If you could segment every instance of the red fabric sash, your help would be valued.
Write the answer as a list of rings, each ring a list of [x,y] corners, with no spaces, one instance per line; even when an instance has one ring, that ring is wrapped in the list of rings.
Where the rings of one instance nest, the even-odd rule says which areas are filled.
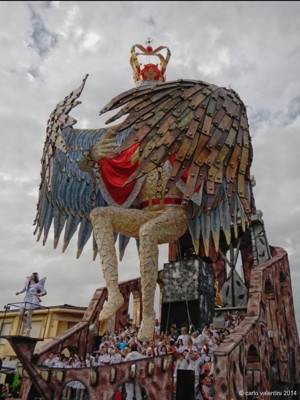
[[[117,204],[122,205],[126,201],[134,187],[136,183],[136,180],[125,186],[124,185],[129,178],[135,171],[139,163],[131,164],[131,159],[134,152],[139,145],[138,143],[133,146],[116,157],[112,159],[107,158],[103,158],[98,162],[102,179],[105,185],[108,192]]]

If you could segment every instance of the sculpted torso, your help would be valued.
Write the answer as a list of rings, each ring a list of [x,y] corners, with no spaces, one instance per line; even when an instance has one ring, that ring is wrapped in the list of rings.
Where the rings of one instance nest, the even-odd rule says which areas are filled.
[[[157,199],[166,198],[176,198],[181,199],[183,194],[180,190],[175,184],[169,189],[167,194],[164,194],[165,188],[168,180],[170,176],[169,172],[164,168],[158,167],[147,174],[144,181],[142,186],[138,195],[138,200],[141,205],[146,201],[157,198]]]

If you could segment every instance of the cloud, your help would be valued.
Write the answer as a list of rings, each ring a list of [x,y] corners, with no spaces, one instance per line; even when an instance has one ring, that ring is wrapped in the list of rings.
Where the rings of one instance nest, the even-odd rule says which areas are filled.
[[[42,18],[40,14],[36,12],[30,6],[31,13],[31,17],[32,31],[30,35],[31,40],[28,45],[34,49],[41,57],[46,56],[55,46],[58,41],[58,35],[51,33],[46,27]]]

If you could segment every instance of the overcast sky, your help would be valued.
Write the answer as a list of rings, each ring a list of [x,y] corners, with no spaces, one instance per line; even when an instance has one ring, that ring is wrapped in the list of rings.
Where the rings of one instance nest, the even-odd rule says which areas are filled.
[[[229,1],[176,1],[143,2],[139,1],[86,1],[82,2],[62,1],[0,1],[0,81],[1,87],[0,110],[0,191],[0,244],[1,273],[0,278],[0,305],[22,300],[14,294],[22,288],[27,275],[35,271],[47,277],[46,286],[49,294],[43,300],[44,305],[70,304],[80,306],[87,306],[95,290],[104,285],[98,259],[92,262],[92,242],[88,242],[79,260],[76,259],[76,236],[65,252],[61,254],[62,242],[55,251],[50,236],[44,247],[33,234],[41,166],[41,159],[47,120],[55,105],[80,84],[87,72],[89,76],[80,99],[83,103],[72,111],[72,116],[77,118],[77,128],[101,128],[110,115],[99,116],[99,110],[118,94],[133,87],[132,73],[129,63],[130,47],[137,43],[144,45],[148,37],[153,38],[153,47],[168,46],[172,53],[167,72],[167,79],[197,79],[235,89],[247,106],[254,153],[252,170],[257,182],[254,192],[257,208],[262,210],[269,243],[283,248],[288,252],[293,286],[294,300],[299,332],[300,310],[300,244],[300,195],[299,172],[300,126],[300,1],[257,2]],[[140,276],[135,244],[133,241],[120,265],[120,281]],[[160,245],[160,269],[167,261],[167,247]]]

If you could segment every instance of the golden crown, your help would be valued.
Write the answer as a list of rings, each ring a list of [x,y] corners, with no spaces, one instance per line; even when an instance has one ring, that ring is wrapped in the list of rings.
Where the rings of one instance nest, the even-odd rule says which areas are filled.
[[[130,63],[133,70],[133,76],[135,83],[139,83],[145,81],[152,81],[165,82],[166,78],[165,73],[167,65],[171,56],[171,52],[169,48],[165,46],[160,46],[153,50],[153,48],[149,45],[145,47],[139,44],[134,44],[131,49],[131,54]],[[144,64],[140,63],[137,56],[155,56],[159,58],[159,65],[150,63]],[[159,52],[166,49],[167,51],[166,57]],[[136,48],[141,51],[136,53]]]

